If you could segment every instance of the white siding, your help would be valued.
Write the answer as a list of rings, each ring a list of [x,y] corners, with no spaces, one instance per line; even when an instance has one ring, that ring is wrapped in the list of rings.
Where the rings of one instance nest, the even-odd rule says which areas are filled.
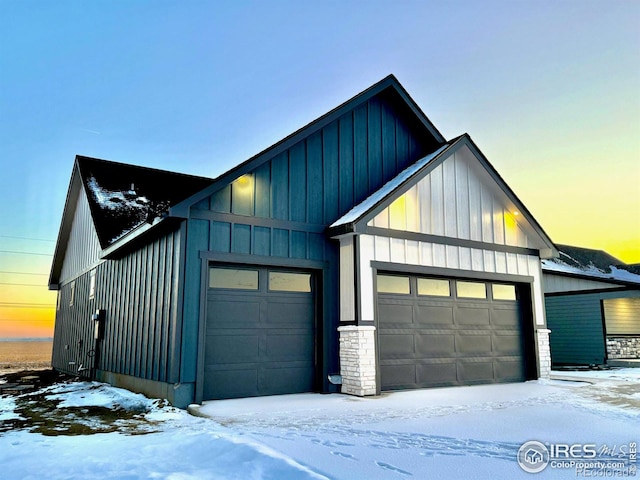
[[[90,212],[87,198],[83,188],[81,188],[78,197],[77,203],[70,233],[65,253],[64,262],[61,270],[60,283],[63,284],[76,277],[91,267],[95,266],[99,262],[100,258],[101,249]]]
[[[350,236],[340,239],[340,321],[351,321],[355,320],[355,296],[354,273],[354,250],[353,245],[355,237]]]
[[[497,191],[493,181],[488,179],[486,173],[478,167],[476,159],[467,147],[463,147],[452,155],[369,222],[371,226],[401,230],[520,247],[531,247],[537,243],[526,235],[522,216],[516,216],[507,203],[506,197]]]

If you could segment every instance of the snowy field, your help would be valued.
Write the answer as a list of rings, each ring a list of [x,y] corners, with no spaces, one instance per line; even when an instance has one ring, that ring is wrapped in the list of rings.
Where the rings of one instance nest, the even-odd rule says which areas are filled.
[[[594,372],[554,372],[555,380],[511,384],[435,389],[386,394],[380,397],[363,399],[349,396],[307,394],[209,402],[189,408],[194,415],[127,391],[96,383],[84,382],[63,383],[20,397],[0,396],[0,479],[26,479],[322,479],[484,479],[617,477],[606,471],[588,470],[576,476],[576,468],[547,468],[539,474],[524,473],[516,460],[518,450],[525,441],[536,440],[546,445],[569,444],[597,445],[599,459],[625,461],[626,478],[635,477],[628,445],[640,442],[640,369],[619,369]],[[46,404],[55,411],[39,421],[39,427],[27,426],[25,415],[37,417],[38,408]]]

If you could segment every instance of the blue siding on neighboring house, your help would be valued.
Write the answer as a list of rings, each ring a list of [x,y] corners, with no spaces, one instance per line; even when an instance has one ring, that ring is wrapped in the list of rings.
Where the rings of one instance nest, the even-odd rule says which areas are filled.
[[[600,299],[598,294],[581,295],[546,297],[545,302],[548,328],[551,330],[550,339],[552,362],[556,364],[605,364],[605,348],[603,324],[600,308]]]
[[[640,292],[636,290],[623,291],[617,290],[561,295],[547,295],[545,299],[547,323],[548,327],[551,331],[550,338],[552,361],[555,364],[604,364],[607,360],[605,347],[606,325],[603,317],[602,300],[618,298],[632,298],[640,296]]]

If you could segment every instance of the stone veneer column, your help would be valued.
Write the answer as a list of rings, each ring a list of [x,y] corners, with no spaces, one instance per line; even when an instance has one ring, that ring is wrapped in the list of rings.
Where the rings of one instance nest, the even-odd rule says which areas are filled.
[[[544,329],[537,329],[538,354],[539,358],[539,377],[547,379],[550,377],[551,365],[551,358],[549,336],[551,330],[542,328]]]
[[[375,326],[342,326],[337,329],[340,333],[339,346],[339,353],[341,368],[340,372],[342,377],[342,393],[359,396],[376,395],[376,371],[375,348]]]

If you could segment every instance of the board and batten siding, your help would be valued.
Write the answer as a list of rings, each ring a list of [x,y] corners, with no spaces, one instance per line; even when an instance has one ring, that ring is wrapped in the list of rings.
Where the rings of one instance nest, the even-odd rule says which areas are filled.
[[[530,248],[535,248],[519,222],[517,216],[505,205],[504,194],[498,195],[492,181],[487,181],[487,173],[478,166],[478,162],[467,146],[463,146],[447,158],[422,179],[370,221],[367,225],[383,228],[422,233],[494,244]]]
[[[84,272],[89,268],[94,267],[100,260],[101,248],[91,215],[90,209],[84,188],[80,188],[70,233],[65,254],[65,260],[62,266],[59,283],[63,284],[73,279]]]
[[[427,152],[428,146],[422,143],[419,135],[396,115],[393,105],[376,97],[339,118],[280,153],[195,206],[196,210],[206,210],[233,215],[286,221],[319,226],[329,225]],[[259,228],[252,232],[221,220],[212,227],[222,240],[215,238],[212,247],[246,252],[252,245],[272,252],[276,255],[284,255],[288,237],[285,232],[275,233]],[[290,240],[296,246],[298,241]],[[266,247],[262,242],[270,242]]]
[[[93,354],[95,345],[93,340],[94,324],[90,317],[93,312],[93,300],[89,299],[90,273],[76,277],[76,279],[61,286],[58,295],[56,318],[54,329],[54,336],[52,358],[52,367],[67,374],[89,376],[90,369],[93,365]]]
[[[181,309],[179,286],[180,231],[175,231],[159,238],[119,259],[101,262],[95,269],[96,280],[94,298],[89,298],[91,272],[84,273],[72,283],[63,286],[60,293],[60,310],[56,320],[54,343],[53,366],[65,372],[77,374],[68,362],[79,359],[83,362],[91,361],[91,352],[95,350],[93,314],[99,309],[106,310],[103,338],[99,343],[99,370],[153,381],[176,383],[180,381],[176,352],[180,347],[181,327],[178,323]],[[71,286],[76,289],[74,303],[70,305]]]

